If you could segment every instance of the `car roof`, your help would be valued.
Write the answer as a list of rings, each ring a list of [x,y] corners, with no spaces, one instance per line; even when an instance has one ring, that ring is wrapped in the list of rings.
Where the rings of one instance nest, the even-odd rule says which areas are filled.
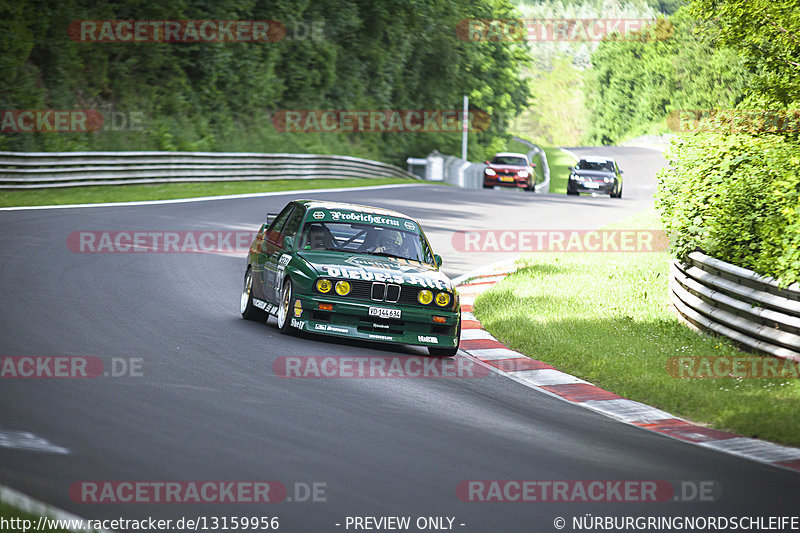
[[[603,156],[585,156],[580,159],[581,161],[594,162],[614,162],[616,161],[612,158],[607,157]]]
[[[414,220],[412,217],[399,212],[387,209],[350,203],[329,201],[302,199],[298,199],[293,202],[303,205],[308,209],[320,208],[327,209],[332,209],[349,210],[374,214],[404,218]]]
[[[500,152],[502,153],[496,153],[494,157],[519,157],[523,158],[527,160],[527,158],[526,154],[518,153],[504,152]]]

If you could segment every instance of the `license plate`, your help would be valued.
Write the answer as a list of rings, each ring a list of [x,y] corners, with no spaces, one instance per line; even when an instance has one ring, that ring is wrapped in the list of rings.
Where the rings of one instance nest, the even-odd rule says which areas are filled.
[[[506,182],[510,182],[514,181],[514,178],[511,176],[501,176],[500,179],[501,181]]]
[[[370,306],[368,312],[369,316],[375,316],[381,318],[401,318],[401,310],[397,309],[378,307]]]
[[[598,189],[600,185],[598,183],[590,182],[584,182],[583,186],[586,188],[597,189]]]

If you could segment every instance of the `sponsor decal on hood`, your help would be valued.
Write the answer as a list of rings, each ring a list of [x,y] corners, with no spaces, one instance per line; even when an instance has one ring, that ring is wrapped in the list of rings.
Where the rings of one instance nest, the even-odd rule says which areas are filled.
[[[414,266],[406,260],[407,265],[381,260],[373,261],[368,258],[356,258],[352,257],[347,260],[337,264],[312,264],[322,275],[334,278],[339,278],[409,285],[440,290],[453,290],[451,281],[446,276],[435,270],[429,270],[424,267]]]
[[[353,223],[358,223],[395,228],[403,228],[410,231],[415,231],[418,227],[413,221],[403,218],[379,214],[342,210],[316,208],[311,210],[310,215],[314,221],[328,222]]]

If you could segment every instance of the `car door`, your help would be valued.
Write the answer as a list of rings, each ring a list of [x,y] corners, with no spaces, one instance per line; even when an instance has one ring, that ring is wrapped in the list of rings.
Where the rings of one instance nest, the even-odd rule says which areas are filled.
[[[253,292],[256,297],[269,300],[269,292],[267,289],[268,279],[267,270],[270,254],[274,253],[275,246],[270,244],[279,238],[281,231],[294,210],[296,206],[292,202],[286,206],[268,226],[262,228],[257,235],[254,245],[255,253],[251,261],[253,281]]]
[[[291,259],[294,250],[287,249],[285,245],[286,238],[291,237],[296,241],[298,232],[306,212],[305,206],[295,205],[293,210],[286,218],[285,223],[281,225],[280,230],[268,231],[264,242],[265,254],[265,298],[272,303],[278,304],[280,300],[280,293],[283,286],[286,267]]]

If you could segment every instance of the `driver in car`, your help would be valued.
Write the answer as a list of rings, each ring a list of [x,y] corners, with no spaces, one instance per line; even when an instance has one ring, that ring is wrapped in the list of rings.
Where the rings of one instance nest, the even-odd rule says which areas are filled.
[[[401,233],[395,230],[384,230],[380,232],[378,239],[377,245],[372,251],[376,253],[385,253],[400,256],[404,256],[403,243],[403,239]]]
[[[316,223],[309,226],[308,237],[304,248],[314,250],[335,250],[335,246],[329,230],[321,224]]]

